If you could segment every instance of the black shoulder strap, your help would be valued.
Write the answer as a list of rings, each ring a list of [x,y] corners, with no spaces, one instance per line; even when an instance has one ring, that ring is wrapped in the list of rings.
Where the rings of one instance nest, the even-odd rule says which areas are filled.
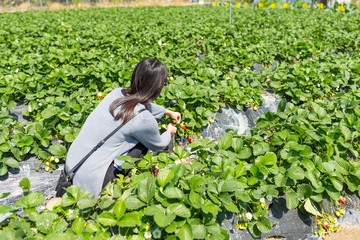
[[[129,118],[128,119],[126,123],[119,126],[97,144],[84,158],[67,173],[66,173],[68,180],[71,180],[72,176],[73,178],[74,173],[85,161],[86,160],[99,148],[112,136],[128,122],[140,113],[146,110],[147,109],[142,109],[135,113]]]

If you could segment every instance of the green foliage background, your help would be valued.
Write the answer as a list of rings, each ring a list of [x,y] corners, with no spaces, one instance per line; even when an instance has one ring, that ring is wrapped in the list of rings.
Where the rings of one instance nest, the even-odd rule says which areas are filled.
[[[238,215],[238,228],[247,228],[255,236],[271,231],[272,225],[266,217],[268,202],[261,204],[260,199],[285,195],[288,209],[298,207],[311,214],[319,214],[312,204],[325,198],[336,202],[346,188],[353,192],[360,191],[360,166],[358,161],[360,124],[359,91],[360,68],[359,47],[359,13],[337,13],[312,9],[234,9],[232,26],[227,23],[227,8],[166,7],[91,9],[84,11],[28,12],[0,15],[0,92],[1,96],[0,175],[5,175],[9,168],[18,168],[18,162],[34,155],[56,169],[56,158],[64,159],[68,147],[75,138],[87,116],[99,102],[96,96],[98,92],[108,93],[115,88],[128,85],[133,68],[142,58],[155,57],[165,63],[169,70],[169,83],[156,102],[172,110],[180,111],[188,130],[179,129],[179,136],[193,135],[210,122],[215,112],[227,104],[239,109],[261,105],[261,93],[269,89],[284,99],[280,105],[278,113],[265,113],[245,138],[231,131],[216,144],[204,139],[189,145],[197,160],[190,164],[173,165],[177,159],[187,157],[189,153],[178,147],[173,154],[164,153],[156,157],[146,156],[133,171],[131,178],[122,178],[104,190],[102,198],[95,200],[75,186],[71,187],[61,201],[46,210],[36,209],[45,199],[41,194],[29,191],[30,183],[23,181],[24,196],[13,206],[0,206],[0,213],[15,213],[20,206],[24,211],[19,218],[14,214],[1,223],[0,237],[41,238],[73,238],[74,234],[81,238],[121,238],[131,236],[135,239],[144,237],[145,232],[160,229],[163,238],[176,239],[228,239],[228,233],[220,227],[217,218],[220,211],[231,211]],[[24,104],[28,107],[22,112],[30,121],[26,123],[17,122],[9,113],[10,109]],[[165,169],[156,177],[150,173],[156,164]],[[251,68],[256,63],[263,65],[262,73],[254,73]],[[63,140],[64,144],[51,145],[51,139]],[[252,220],[247,219],[245,213],[252,213]],[[133,163],[130,159],[126,167],[133,168]]]

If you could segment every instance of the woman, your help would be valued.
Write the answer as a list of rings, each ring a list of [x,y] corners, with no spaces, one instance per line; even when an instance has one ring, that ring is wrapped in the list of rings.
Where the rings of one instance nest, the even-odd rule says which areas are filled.
[[[130,89],[122,88],[115,89],[106,96],[88,117],[83,126],[79,134],[70,147],[66,161],[66,170],[70,171],[99,141],[103,139],[118,126],[124,122],[126,124],[89,157],[76,172],[73,179],[73,184],[79,186],[88,191],[93,195],[98,196],[103,187],[109,182],[113,180],[120,171],[123,162],[116,158],[121,155],[127,155],[137,158],[141,158],[147,153],[148,149],[155,150],[161,150],[168,146],[172,135],[176,133],[176,129],[173,125],[169,124],[165,132],[160,136],[156,119],[160,118],[166,113],[179,124],[181,117],[180,113],[167,110],[165,108],[152,103],[160,94],[166,81],[168,74],[167,68],[158,59],[144,59],[138,63],[132,75]],[[133,113],[137,112],[142,109],[146,109],[131,119],[129,119]]]

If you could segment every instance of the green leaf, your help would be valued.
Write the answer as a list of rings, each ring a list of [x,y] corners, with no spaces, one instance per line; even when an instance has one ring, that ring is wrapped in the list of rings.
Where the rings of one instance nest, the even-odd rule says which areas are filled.
[[[55,145],[51,145],[49,148],[49,152],[55,156],[61,156],[65,155],[66,151],[66,149],[63,145],[57,144]]]
[[[41,114],[43,118],[49,118],[57,114],[59,109],[57,108],[48,108],[44,110],[41,113]]]
[[[244,147],[240,149],[237,155],[238,158],[241,159],[247,159],[251,157],[252,155],[252,153],[251,148],[247,147]]]
[[[19,168],[19,162],[13,158],[9,158],[11,157],[7,158],[4,158],[3,160],[6,165],[12,168]]]
[[[155,187],[155,183],[153,179],[154,178],[145,178],[139,182],[138,197],[141,200],[146,203],[149,203],[150,201],[153,197],[155,193],[156,188]]]
[[[309,198],[307,198],[304,203],[304,209],[309,213],[316,216],[320,216],[321,214],[315,207],[312,202]]]
[[[114,206],[113,208],[116,218],[119,219],[123,216],[126,211],[126,209],[125,202],[123,201],[117,201]]]
[[[191,224],[191,228],[194,240],[195,239],[205,239],[207,234],[207,231],[205,226],[201,224]]]
[[[134,213],[126,213],[120,220],[118,223],[119,226],[122,227],[134,227],[139,224],[140,220],[138,215]]]
[[[179,189],[175,187],[167,187],[164,192],[164,194],[167,198],[174,199],[182,199],[184,196],[184,192]]]
[[[162,171],[158,174],[157,179],[158,183],[160,187],[163,187],[174,178],[174,172],[172,170],[168,169]]]
[[[1,176],[5,175],[8,171],[8,169],[6,165],[4,163],[0,169],[0,176]]]
[[[164,213],[164,210],[161,205],[157,204],[159,205],[152,205],[146,208],[145,209],[144,214],[148,216],[153,216],[158,213]]]
[[[108,212],[103,212],[97,217],[96,221],[105,226],[114,226],[116,223],[117,222],[114,215],[112,213]]]
[[[310,186],[306,184],[299,184],[297,187],[297,193],[299,198],[302,199],[309,198],[312,194],[312,190],[311,186]]]
[[[145,206],[145,204],[139,200],[139,199],[133,196],[129,197],[125,200],[125,202],[126,208],[131,210],[135,210],[140,208],[144,206]]]
[[[261,235],[261,233],[257,227],[256,221],[251,221],[253,222],[248,223],[248,229],[251,235],[255,238],[259,238]]]
[[[154,220],[155,222],[158,226],[163,228],[167,226],[173,222],[176,216],[175,214],[170,214],[166,215],[163,213],[160,212],[154,215]]]
[[[338,200],[340,197],[340,193],[334,186],[330,185],[326,185],[325,188],[326,193],[329,195],[332,200],[337,201],[338,201]]]
[[[73,222],[72,227],[77,235],[81,232],[82,232],[84,228],[86,223],[84,219],[80,217],[81,218],[78,218]]]
[[[4,198],[10,195],[10,192],[5,192],[7,193],[0,193],[0,199]]]
[[[273,165],[277,162],[277,158],[275,153],[271,152],[269,152],[265,154],[262,159],[262,164],[265,165],[269,166]]]
[[[28,136],[22,139],[18,142],[17,146],[21,147],[26,146],[30,146],[33,142],[33,138],[30,136]]]
[[[287,102],[286,99],[282,99],[279,104],[277,110],[277,112],[284,112],[286,107]]]
[[[174,204],[173,204],[168,207],[168,208],[172,213],[177,215],[178,216],[185,218],[190,217],[191,215],[191,213],[189,209],[182,204],[178,203]]]
[[[231,212],[238,213],[239,213],[239,210],[237,206],[233,203],[228,203],[230,204],[224,204],[225,209]]]
[[[23,197],[20,198],[14,205],[14,206],[27,208],[31,208],[41,204],[45,201],[45,197],[40,193],[36,192],[32,192],[27,195]]]
[[[30,186],[30,182],[28,178],[22,178],[22,179],[19,183],[19,187],[20,187],[24,190],[30,190],[31,184]]]
[[[293,209],[297,207],[299,203],[299,199],[297,195],[294,191],[295,190],[289,189],[286,192],[286,205],[288,209]]]
[[[192,230],[189,224],[184,224],[178,232],[177,230],[176,236],[179,237],[180,240],[192,240],[193,238]]]
[[[91,220],[89,221],[88,221],[86,226],[86,230],[90,232],[95,232],[100,231],[100,228],[97,223]]]
[[[257,143],[259,144],[255,144],[253,147],[253,152],[254,156],[262,155],[263,154],[269,151],[269,148],[267,144],[261,143]]]
[[[260,232],[265,233],[271,232],[272,228],[272,225],[269,219],[265,217],[262,217],[257,221],[256,225]]]
[[[8,206],[0,205],[0,214],[5,214],[11,211],[12,211],[12,207],[10,206]]]
[[[293,167],[292,167],[288,170],[287,175],[289,177],[296,181],[299,180],[303,179],[305,176],[305,174],[302,168],[297,166]]]
[[[219,139],[218,144],[219,148],[224,150],[228,148],[232,145],[232,134],[227,134],[223,136]]]
[[[341,132],[344,136],[345,137],[345,141],[346,141],[350,140],[352,135],[351,132],[346,126],[342,125],[340,126]]]
[[[232,192],[238,189],[239,188],[243,187],[242,186],[240,183],[233,179],[227,179],[229,180],[225,180],[221,186],[219,190],[219,192]]]

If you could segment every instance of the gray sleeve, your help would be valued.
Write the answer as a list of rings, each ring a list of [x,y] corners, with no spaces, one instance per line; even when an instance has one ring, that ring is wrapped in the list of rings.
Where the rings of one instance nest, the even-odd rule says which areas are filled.
[[[166,109],[165,108],[154,103],[151,103],[147,105],[147,108],[156,119],[158,119],[162,118],[165,113]]]
[[[152,150],[162,150],[169,145],[169,144],[171,140],[171,136],[170,132],[166,131],[162,134],[160,135],[158,128],[158,124],[154,118],[142,118],[136,119],[135,117],[136,123],[136,127],[133,132],[132,130],[131,136],[143,144],[143,145]]]

